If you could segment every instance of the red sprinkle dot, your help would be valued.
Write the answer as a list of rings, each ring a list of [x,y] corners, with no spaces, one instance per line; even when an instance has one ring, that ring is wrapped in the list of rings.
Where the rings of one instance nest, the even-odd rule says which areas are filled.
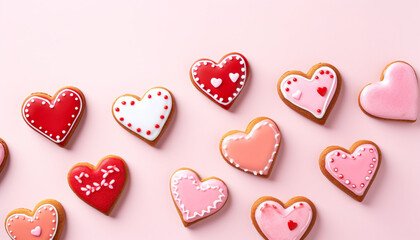
[[[155,126],[155,128],[159,128],[160,127],[157,123]]]
[[[291,81],[287,81],[287,84],[291,84]]]
[[[168,99],[168,96],[166,95],[165,94],[164,99]]]
[[[320,74],[323,75],[324,73],[323,69],[322,71],[321,69]]]
[[[334,78],[334,76],[332,75],[330,75],[330,78]]]
[[[152,134],[151,133],[151,131],[149,130],[145,133],[148,135]]]
[[[114,110],[117,112],[121,111],[120,110],[118,107]]]
[[[317,112],[320,113],[321,113],[321,109],[317,109]]]
[[[303,206],[303,203],[298,204],[301,206]]]
[[[152,97],[149,93],[148,98],[150,99]]]
[[[278,208],[274,205],[271,206],[275,209],[276,209]]]
[[[319,77],[317,76],[315,76],[315,79],[319,79]]]
[[[288,92],[289,90],[289,88],[286,88],[285,91]]]
[[[121,102],[122,105],[126,105],[126,102],[124,101]]]
[[[136,103],[133,101],[132,100],[130,104],[133,105]]]
[[[157,94],[159,97],[161,94],[160,90]]]
[[[167,107],[165,104],[164,109],[168,109],[168,105]]]
[[[124,121],[124,118],[122,117],[121,116],[120,121]]]
[[[130,127],[133,125],[130,123],[127,124],[129,128]]]
[[[164,119],[164,115],[161,115],[160,118],[163,119]]]
[[[293,81],[296,82],[297,80],[297,78],[293,78]]]
[[[329,74],[329,71],[328,70],[324,73]]]
[[[137,132],[141,132],[141,129],[139,128],[137,128]]]

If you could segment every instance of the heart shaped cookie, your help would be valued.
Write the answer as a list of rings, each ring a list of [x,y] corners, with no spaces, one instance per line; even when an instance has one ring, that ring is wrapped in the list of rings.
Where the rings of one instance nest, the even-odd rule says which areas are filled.
[[[33,93],[25,100],[22,106],[22,115],[26,123],[33,129],[42,135],[60,146],[64,147],[67,143],[77,126],[83,114],[85,107],[85,100],[81,91],[74,87],[64,87],[57,92],[53,97],[44,93]]]
[[[310,69],[307,74],[305,74],[299,71],[291,71],[287,72],[279,79],[277,88],[279,95],[286,105],[302,115],[320,124],[324,124],[334,105],[338,97],[341,86],[341,79],[340,74],[334,66],[324,63],[319,63]]]
[[[360,140],[352,145],[349,150],[336,146],[331,146],[325,149],[321,154],[319,159],[319,163],[322,173],[333,183],[343,191],[358,201],[362,202],[375,178],[381,162],[381,154],[378,146],[373,142],[365,140]]]
[[[2,139],[0,137],[0,172],[2,171],[7,161],[8,157],[8,148],[6,142]]]
[[[274,121],[265,117],[259,117],[250,122],[245,132],[235,131],[230,131],[223,136],[219,144],[221,153],[225,160],[231,165],[245,172],[264,177],[269,177],[277,155],[281,140],[280,130]]]
[[[316,209],[313,203],[308,199],[304,197],[294,197],[285,204],[273,197],[265,196],[258,199],[253,205],[251,211],[251,218],[254,225],[257,230],[265,239],[274,240],[302,240],[308,235],[314,224],[316,219]]]
[[[59,240],[65,221],[65,211],[61,204],[57,200],[48,199],[37,204],[33,211],[21,208],[14,210],[8,214],[5,223],[6,230],[10,238],[16,240]]]
[[[218,178],[212,177],[201,180],[196,172],[187,168],[181,168],[173,173],[170,180],[170,188],[172,197],[185,228],[194,223],[210,216],[219,211],[225,204],[228,198],[228,189],[224,182]]]
[[[78,197],[93,207],[107,215],[109,215],[118,199],[125,185],[128,172],[124,160],[117,156],[109,155],[99,161],[96,167],[88,163],[79,163],[72,167],[68,174],[68,184]]]
[[[244,56],[238,53],[229,53],[222,58],[218,63],[208,59],[200,59],[193,64],[190,70],[190,78],[195,87],[210,99],[225,109],[228,110],[241,92],[246,83],[249,72],[247,60]]]
[[[419,107],[419,93],[417,76],[413,68],[407,63],[400,61],[395,61],[386,66],[382,73],[380,81],[368,85],[363,88],[359,95],[359,106],[367,115],[383,119],[409,121],[413,122],[417,119]]]
[[[152,145],[156,143],[166,128],[167,124],[171,118],[174,107],[175,106],[172,94],[169,90],[161,87],[156,87],[147,91],[142,98],[129,94],[123,95],[117,98],[113,104],[112,108],[112,112],[115,119],[121,126],[143,140]]]

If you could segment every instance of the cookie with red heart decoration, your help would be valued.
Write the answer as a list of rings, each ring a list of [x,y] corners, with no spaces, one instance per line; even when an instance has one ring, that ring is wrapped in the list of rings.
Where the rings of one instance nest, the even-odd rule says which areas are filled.
[[[88,163],[79,163],[72,167],[68,174],[68,183],[71,188],[78,197],[93,207],[107,215],[109,215],[117,201],[125,186],[128,172],[126,164],[122,158],[114,155],[109,155],[100,160],[98,164],[94,166]]]
[[[151,145],[155,145],[165,130],[172,116],[175,106],[175,102],[171,92],[167,89],[162,87],[156,87],[147,91],[142,98],[131,94],[126,94],[119,97],[114,101],[112,108],[112,112],[115,119],[123,128]]]
[[[285,104],[300,114],[313,121],[322,125],[324,124],[330,113],[338,97],[341,86],[341,77],[339,71],[332,65],[325,63],[320,63],[315,65],[309,70],[307,74],[299,71],[289,71],[282,75],[278,82],[277,90],[280,97]]]
[[[340,189],[359,202],[363,201],[377,174],[381,163],[381,153],[379,148],[373,141],[361,140],[353,144],[348,150],[338,146],[331,146],[326,148],[321,154],[319,158],[319,165],[322,172],[328,179]]]
[[[254,226],[264,239],[275,240],[301,240],[306,238],[316,221],[316,209],[314,204],[309,199],[300,196],[291,199],[284,204],[279,200],[273,197],[265,196],[258,199],[253,205],[251,209],[251,218]]]
[[[44,93],[33,93],[25,100],[22,106],[22,115],[25,121],[31,128],[58,145],[64,147],[68,142],[71,136],[75,130],[81,119],[86,105],[83,93],[78,89],[74,87],[64,87],[57,92],[53,97]]]
[[[5,228],[10,238],[14,240],[56,240],[60,239],[60,236],[65,223],[66,214],[62,205],[58,201],[51,199],[41,201],[37,204],[33,211],[22,208],[16,209],[9,213],[5,221]]]
[[[0,137],[0,172],[1,172],[6,164],[8,157],[8,148],[6,142],[2,139]]]
[[[225,204],[228,198],[228,189],[226,185],[222,180],[215,177],[212,177],[201,179],[197,173],[191,169],[187,168],[181,168],[173,173],[170,179],[170,188],[173,201],[185,227],[187,227],[212,215],[219,211]]]
[[[269,177],[277,155],[281,140],[281,136],[280,131],[276,123],[272,119],[264,117],[258,117],[250,122],[245,132],[237,131],[230,131],[223,136],[220,142],[219,147],[221,153],[226,162],[235,167],[245,172],[258,176]]]
[[[242,91],[247,81],[249,70],[248,64],[246,58],[241,54],[234,52],[226,55],[217,63],[209,59],[200,59],[193,64],[190,70],[190,78],[193,84],[196,88],[210,99],[225,109],[228,110]]]

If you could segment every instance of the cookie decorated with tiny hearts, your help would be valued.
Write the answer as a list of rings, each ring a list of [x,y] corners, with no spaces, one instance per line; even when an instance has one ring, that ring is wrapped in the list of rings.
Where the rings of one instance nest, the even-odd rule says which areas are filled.
[[[113,155],[109,155],[100,160],[98,164],[94,166],[88,163],[79,163],[72,167],[68,174],[68,181],[69,185],[75,194],[81,199],[93,207],[107,215],[109,215],[117,201],[125,186],[128,172],[125,161],[120,157]]]
[[[285,104],[300,114],[313,121],[322,125],[324,124],[330,113],[339,95],[341,86],[341,77],[339,71],[332,65],[325,63],[320,63],[315,65],[309,70],[307,74],[299,71],[289,71],[282,75],[278,82],[277,90],[280,97]]]
[[[2,139],[0,137],[0,172],[2,171],[5,166],[8,159],[9,152],[8,154],[8,148],[6,142]]]
[[[373,141],[361,140],[353,144],[348,150],[338,146],[331,146],[326,148],[321,154],[319,158],[319,165],[322,172],[334,185],[359,202],[363,201],[377,174],[381,163],[381,153],[379,148]]]
[[[65,147],[80,121],[83,115],[86,103],[83,93],[78,89],[74,87],[65,87],[61,89],[53,96],[43,93],[33,93],[26,99],[22,105],[22,116],[26,123],[33,129],[48,139],[62,147]]]
[[[112,111],[114,118],[119,124],[121,126],[128,131],[151,145],[155,145],[165,130],[172,116],[172,114],[175,108],[175,102],[171,92],[167,89],[162,87],[156,87],[147,91],[142,98],[131,94],[126,94],[119,97],[115,100],[112,107]]]
[[[173,173],[170,179],[170,189],[173,201],[185,227],[202,220],[218,212],[225,204],[228,198],[228,189],[225,183],[220,179],[213,177],[202,179],[199,176],[194,170],[187,168],[181,168]]]
[[[65,223],[66,214],[63,207],[58,201],[49,199],[39,202],[33,211],[22,208],[16,209],[9,213],[5,221],[5,228],[10,238],[14,240],[56,240],[60,239],[61,233]]]
[[[214,102],[223,108],[228,110],[242,91],[247,81],[249,70],[248,63],[245,57],[239,53],[234,52],[226,55],[217,63],[209,59],[200,59],[193,64],[190,70],[190,77],[191,81],[196,88]]]
[[[302,240],[306,238],[316,221],[316,209],[314,204],[309,199],[300,196],[291,199],[284,204],[279,200],[273,197],[268,196],[264,196],[255,201],[251,209],[251,218],[254,226],[263,238],[269,240]]]

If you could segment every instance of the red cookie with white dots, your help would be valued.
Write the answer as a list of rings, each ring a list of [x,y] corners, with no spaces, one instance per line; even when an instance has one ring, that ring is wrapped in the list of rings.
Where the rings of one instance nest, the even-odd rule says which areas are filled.
[[[16,240],[56,240],[60,239],[61,233],[65,223],[66,214],[62,205],[58,201],[51,199],[40,201],[33,211],[23,208],[16,209],[9,213],[5,221],[5,229],[11,239]]]
[[[25,99],[22,106],[22,115],[26,123],[33,129],[48,139],[62,147],[66,145],[81,119],[83,115],[86,105],[83,93],[78,89],[74,87],[65,87],[61,89],[52,97],[45,93],[34,93]]]
[[[161,87],[156,87],[147,91],[142,98],[131,94],[126,94],[119,97],[114,101],[112,108],[112,112],[115,119],[122,127],[151,145],[155,145],[165,130],[172,116],[175,107],[175,103],[172,94],[168,89]]]
[[[246,58],[241,54],[233,52],[226,55],[217,63],[212,60],[206,59],[201,59],[195,62],[190,69],[190,78],[195,87],[210,99],[226,110],[228,110],[242,91],[247,81],[249,70],[248,64]]]
[[[338,97],[341,86],[341,79],[339,71],[332,65],[325,63],[320,63],[315,65],[309,70],[307,74],[299,71],[289,71],[282,75],[278,82],[277,90],[280,97],[286,105],[307,118],[319,124],[323,125],[330,113]]]

